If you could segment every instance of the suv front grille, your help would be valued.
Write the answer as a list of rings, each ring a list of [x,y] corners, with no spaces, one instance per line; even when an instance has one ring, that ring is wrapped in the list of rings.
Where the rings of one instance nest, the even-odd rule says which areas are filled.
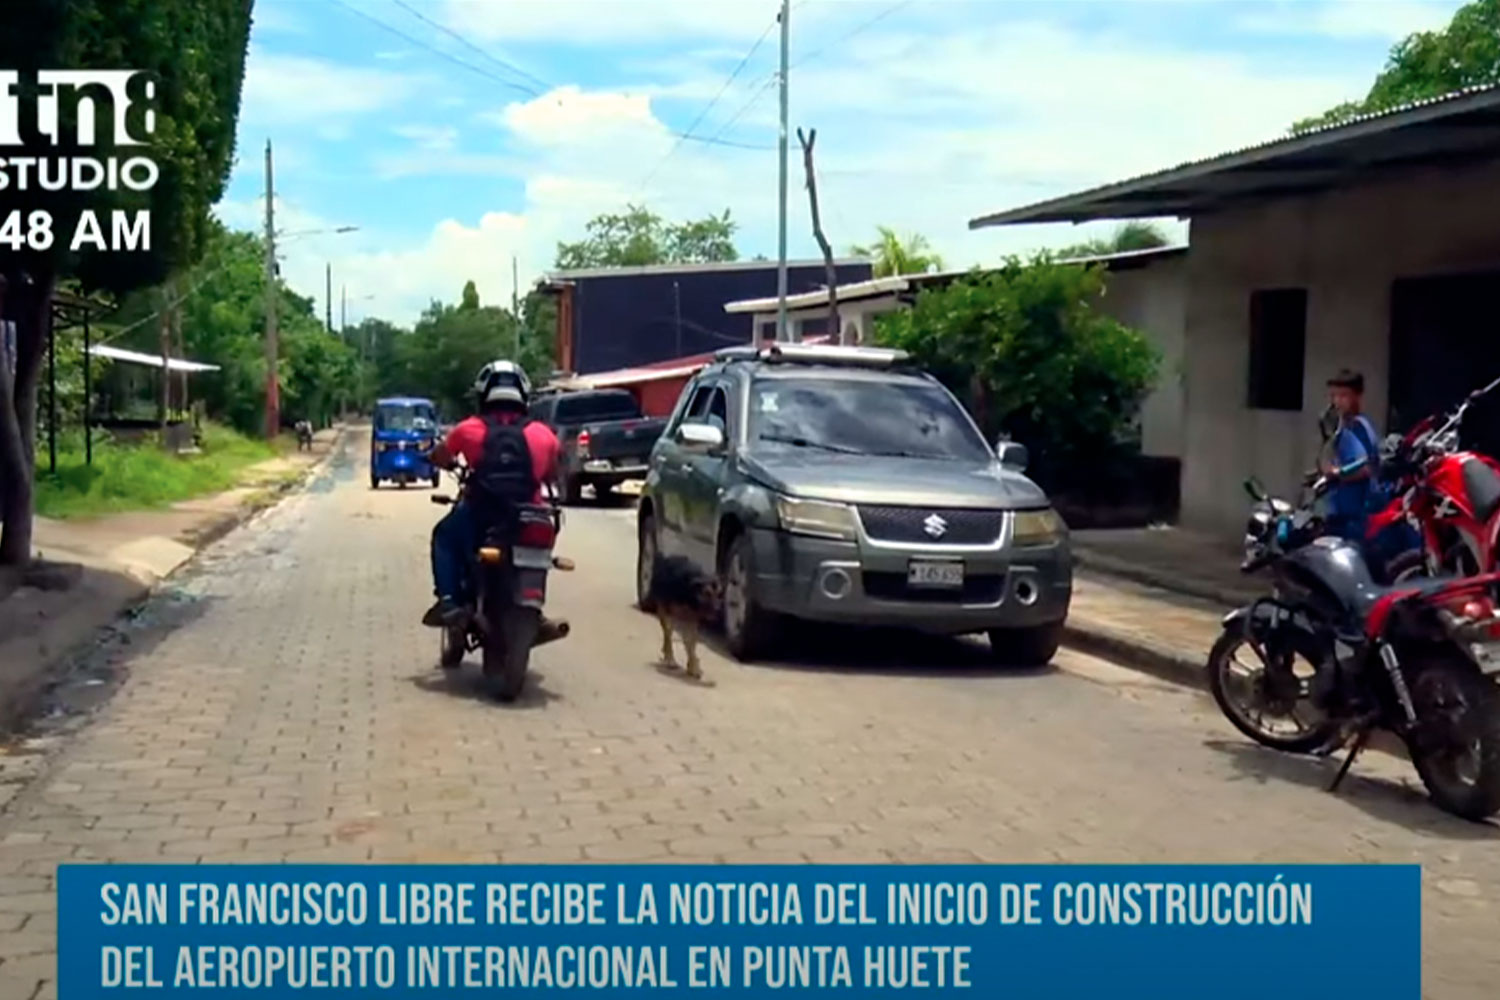
[[[880,506],[860,505],[857,510],[866,532],[872,539],[885,542],[917,544],[970,545],[993,545],[999,540],[1005,512],[996,510]],[[933,528],[942,530],[928,531],[930,521]]]

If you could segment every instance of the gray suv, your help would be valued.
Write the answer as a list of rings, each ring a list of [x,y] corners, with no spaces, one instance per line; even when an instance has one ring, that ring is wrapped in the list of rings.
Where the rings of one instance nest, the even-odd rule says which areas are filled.
[[[905,353],[866,348],[781,345],[725,349],[687,385],[652,455],[638,513],[637,597],[643,599],[656,555],[682,555],[721,579],[724,589],[723,625],[730,650],[742,660],[758,657],[777,635],[780,617],[871,626],[903,626],[944,634],[987,632],[998,659],[1013,664],[1044,664],[1055,654],[1071,597],[1071,559],[1066,528],[1041,489],[1025,476],[1026,450],[1012,441],[990,448],[965,410],[935,378],[911,366]]]

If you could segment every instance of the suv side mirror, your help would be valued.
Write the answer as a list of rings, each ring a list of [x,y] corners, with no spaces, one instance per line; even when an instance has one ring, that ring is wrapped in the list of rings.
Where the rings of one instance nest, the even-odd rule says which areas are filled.
[[[1029,454],[1027,448],[1018,442],[1003,439],[996,444],[996,454],[1001,466],[1019,472],[1024,471],[1029,463]]]
[[[704,423],[684,423],[678,428],[676,436],[678,443],[693,451],[706,453],[710,453],[721,449],[725,443],[724,432],[716,425]]]

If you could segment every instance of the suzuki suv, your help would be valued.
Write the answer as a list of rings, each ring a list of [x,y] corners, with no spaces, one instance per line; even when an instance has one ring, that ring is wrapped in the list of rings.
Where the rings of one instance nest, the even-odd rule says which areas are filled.
[[[1056,651],[1071,597],[1071,561],[1066,528],[1041,489],[1025,476],[1026,449],[1013,441],[990,447],[966,411],[936,379],[911,365],[905,352],[865,348],[780,345],[725,349],[687,385],[653,453],[638,512],[638,598],[644,599],[656,555],[684,555],[723,584],[723,625],[730,650],[741,659],[754,659],[768,648],[783,617],[866,626],[904,626],[939,634],[987,633],[998,659],[1021,666],[1047,663]]]

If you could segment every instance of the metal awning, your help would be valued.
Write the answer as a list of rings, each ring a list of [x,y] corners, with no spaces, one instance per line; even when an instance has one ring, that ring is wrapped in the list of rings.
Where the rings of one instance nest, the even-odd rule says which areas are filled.
[[[88,349],[89,355],[161,369],[164,361],[162,355],[153,355],[105,345],[95,345]],[[177,372],[203,372],[220,370],[221,366],[175,358],[166,358],[166,370]]]
[[[972,219],[968,228],[1013,224],[1200,215],[1252,200],[1312,194],[1393,169],[1432,165],[1450,166],[1500,157],[1500,85],[1485,85],[1355,118],[1351,121],[1283,138],[1116,183]]]

